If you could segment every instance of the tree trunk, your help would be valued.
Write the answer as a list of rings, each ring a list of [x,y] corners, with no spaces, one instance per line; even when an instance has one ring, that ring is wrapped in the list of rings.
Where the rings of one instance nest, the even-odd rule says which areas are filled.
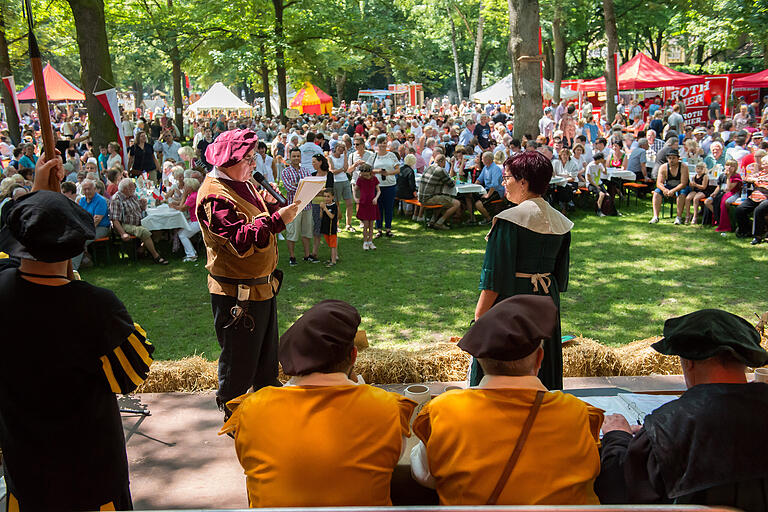
[[[105,24],[104,4],[102,0],[68,0],[74,18],[81,65],[81,86],[85,95],[86,105],[90,123],[89,130],[95,148],[118,140],[118,129],[105,109],[93,94],[99,75],[105,82],[114,83]]]
[[[480,81],[480,57],[483,41],[484,18],[483,5],[481,2],[477,26],[475,41],[473,60],[470,84],[469,97],[471,98],[477,92]]]
[[[564,38],[562,32],[562,5],[560,1],[555,1],[554,16],[552,28],[553,32],[554,52],[553,95],[553,104],[558,105],[560,101],[560,90],[562,82],[565,62],[565,53]]]
[[[612,123],[616,113],[618,90],[618,86],[616,72],[616,67],[614,64],[614,55],[618,49],[618,39],[615,13],[613,0],[603,0],[604,14],[608,56],[607,61],[606,84],[606,113],[608,122]]]
[[[135,77],[133,81],[133,90],[135,101],[134,109],[141,108],[141,104],[143,100],[143,85],[140,77]],[[130,136],[127,133],[126,136]]]
[[[546,57],[543,64],[543,76],[549,80],[553,80],[554,76],[554,53],[552,45],[552,42],[548,40],[543,40],[543,52]]]
[[[347,72],[339,69],[335,75],[335,85],[338,103],[340,104],[344,97],[344,93],[345,85],[347,78]]]
[[[181,59],[179,53],[178,48],[174,47],[171,52],[172,74],[173,83],[172,85],[173,91],[174,117],[174,122],[182,138],[184,138],[183,107],[183,103],[181,89],[181,78],[182,74],[181,69]]]
[[[272,0],[275,12],[275,35],[276,41],[275,56],[277,81],[280,104],[280,110],[279,114],[282,122],[285,122],[285,111],[287,108],[287,83],[285,63],[284,40],[284,28],[283,19],[284,9],[283,0]]]
[[[539,32],[539,0],[508,0],[510,35],[508,46],[508,54],[511,62],[513,74],[513,97],[515,108],[515,120],[513,132],[514,137],[520,139],[524,136],[534,139],[538,132],[538,120],[541,116],[542,96],[540,74],[539,69],[540,63],[536,60],[517,60],[523,57],[533,57],[539,54],[538,42]]]
[[[18,146],[21,141],[21,134],[19,124],[19,119],[10,93],[4,86],[0,88],[2,95],[2,100],[5,107],[6,116],[10,137],[13,145]],[[12,72],[6,37],[5,19],[4,18],[6,6],[5,1],[0,6],[0,73],[3,77],[12,76]]]
[[[260,73],[262,84],[262,88],[265,100],[265,113],[267,117],[272,117],[271,93],[269,79],[269,73],[264,46],[262,44],[261,49]]]
[[[458,103],[461,103],[463,99],[463,95],[461,83],[458,54],[457,52],[456,35],[455,25],[451,13],[450,7],[446,7],[447,14],[450,21],[451,31],[451,41],[452,53],[454,64],[456,87]]]

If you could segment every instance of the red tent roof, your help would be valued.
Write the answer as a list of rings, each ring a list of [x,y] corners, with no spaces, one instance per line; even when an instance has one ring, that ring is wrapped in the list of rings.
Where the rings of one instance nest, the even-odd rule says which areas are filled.
[[[668,86],[678,86],[698,84],[703,82],[703,76],[697,75],[691,75],[676,71],[653,60],[643,53],[639,53],[634,57],[619,67],[619,90],[637,90]],[[594,80],[583,82],[579,85],[579,91],[606,91],[605,77],[601,77]]]
[[[299,91],[290,102],[289,107],[298,109],[302,113],[315,114],[319,115],[324,114],[329,114],[332,112],[333,102],[332,98],[327,94],[317,87],[307,82],[304,87]]]
[[[757,88],[764,87],[768,87],[768,68],[766,70],[734,80],[733,87],[752,87]]]
[[[55,69],[48,63],[43,70],[44,82],[46,86],[46,93],[47,97],[50,102],[74,101],[84,101],[85,97],[83,91],[71,82]],[[36,99],[33,82],[30,82],[28,86],[18,93],[18,101],[35,101]]]

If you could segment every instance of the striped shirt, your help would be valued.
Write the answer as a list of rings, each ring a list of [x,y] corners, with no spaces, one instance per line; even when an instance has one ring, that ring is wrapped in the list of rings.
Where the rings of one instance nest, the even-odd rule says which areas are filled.
[[[287,191],[287,199],[289,203],[293,203],[294,199],[300,180],[303,178],[311,175],[312,171],[303,167],[297,169],[290,165],[283,169],[281,175],[283,183]],[[307,210],[311,208],[311,202],[302,209]]]

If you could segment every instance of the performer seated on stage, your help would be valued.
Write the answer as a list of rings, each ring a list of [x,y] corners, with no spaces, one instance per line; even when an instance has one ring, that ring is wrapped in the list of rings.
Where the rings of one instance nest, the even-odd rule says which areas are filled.
[[[760,345],[760,337],[756,329],[744,319],[722,310],[709,309],[666,320],[663,339],[651,346],[660,353],[679,356],[688,390],[678,399],[663,405],[645,418],[642,428],[632,428],[622,415],[606,416],[601,457],[602,469],[596,484],[597,493],[603,503],[665,503],[725,506],[748,511],[768,510],[768,467],[765,463],[768,453],[764,437],[768,431],[768,383],[746,383],[746,366],[759,367],[768,363],[768,354]]]
[[[133,391],[147,377],[154,349],[141,328],[133,322],[123,303],[111,291],[80,281],[70,281],[67,275],[68,260],[83,252],[87,240],[95,238],[93,216],[59,192],[39,190],[20,199],[10,212],[7,225],[0,231],[0,250],[22,259],[20,268],[0,271],[0,323],[3,327],[0,348],[0,437],[5,477],[8,488],[7,511],[26,511],[131,510],[132,506],[123,428],[115,395]],[[47,183],[51,170],[65,174],[59,159],[41,165],[39,159],[36,182]]]
[[[234,433],[237,454],[246,474],[250,507],[368,506],[390,506],[390,483],[393,471],[404,449],[406,436],[410,435],[409,421],[416,404],[398,394],[357,382],[350,378],[357,354],[354,338],[361,319],[357,310],[343,301],[325,300],[312,307],[283,334],[280,340],[279,358],[285,373],[293,377],[285,387],[266,387],[228,402],[233,413],[219,434]]]
[[[548,392],[537,377],[544,355],[543,341],[550,338],[557,322],[557,309],[549,296],[518,295],[501,301],[479,318],[459,343],[459,347],[476,357],[485,374],[478,387],[446,392],[426,404],[413,423],[414,434],[422,440],[411,452],[412,474],[423,485],[436,488],[441,505],[546,505],[597,504],[593,483],[599,472],[598,435],[603,413],[570,395],[558,391]]]

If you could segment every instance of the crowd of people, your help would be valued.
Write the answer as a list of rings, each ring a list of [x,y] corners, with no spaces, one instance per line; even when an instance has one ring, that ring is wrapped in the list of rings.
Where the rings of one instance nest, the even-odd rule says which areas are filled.
[[[238,128],[251,128],[260,140],[253,168],[270,182],[284,188],[290,201],[300,180],[307,175],[328,176],[327,190],[301,212],[285,233],[290,265],[297,265],[295,246],[300,240],[304,262],[319,263],[319,250],[324,238],[330,253],[325,264],[334,266],[339,258],[337,231],[361,232],[363,250],[375,250],[380,237],[393,237],[392,218],[399,212],[436,229],[446,230],[461,224],[489,224],[494,215],[512,206],[505,198],[501,169],[507,159],[524,151],[539,151],[552,161],[555,176],[544,198],[566,215],[578,206],[594,209],[598,216],[621,215],[616,205],[631,191],[623,186],[629,181],[643,186],[631,189],[652,196],[652,224],[659,222],[665,200],[676,205],[675,224],[702,224],[761,243],[766,235],[768,200],[768,118],[758,105],[738,99],[729,118],[722,113],[722,100],[715,96],[708,110],[706,126],[687,126],[683,119],[684,105],[655,98],[645,101],[620,99],[616,117],[611,123],[586,100],[580,107],[565,100],[544,109],[536,133],[513,138],[514,114],[504,105],[449,104],[446,100],[428,100],[425,108],[393,108],[391,101],[365,101],[342,105],[333,115],[305,116],[283,122],[276,118],[217,115],[186,118],[186,140],[166,114],[154,115],[151,120],[124,113],[122,130],[131,136],[124,161],[117,141],[94,149],[87,131],[87,119],[60,111],[54,120],[56,144],[68,172],[61,191],[93,212],[100,234],[140,238],[147,253],[160,265],[168,262],[155,249],[151,233],[140,225],[147,208],[161,200],[185,213],[190,227],[175,234],[187,262],[197,261],[196,245],[189,240],[200,231],[193,206],[197,188],[212,167],[204,151],[221,133]],[[0,152],[4,165],[0,191],[0,205],[14,201],[30,190],[40,142],[34,115],[24,115],[24,141],[14,148],[6,131],[0,131]],[[485,192],[463,192],[463,184],[479,184]],[[611,174],[615,168],[633,173],[619,177]]]
[[[225,401],[225,422],[219,433],[234,438],[234,449],[246,475],[246,491],[250,507],[303,507],[392,506],[393,490],[421,485],[434,491],[417,499],[448,506],[638,504],[691,504],[729,506],[750,512],[768,508],[761,441],[768,412],[768,384],[746,382],[746,369],[768,363],[757,329],[742,318],[721,310],[703,310],[665,321],[664,338],[652,346],[659,353],[679,357],[688,390],[645,417],[642,425],[632,425],[622,414],[608,415],[571,395],[546,386],[550,339],[559,333],[559,311],[554,298],[524,292],[496,300],[477,319],[458,343],[482,372],[482,379],[471,388],[446,391],[416,412],[417,403],[399,394],[366,384],[355,372],[360,314],[350,303],[325,299],[308,310],[281,335],[270,380]],[[132,510],[132,501],[124,437],[115,395],[132,391],[149,375],[154,347],[113,292],[66,278],[67,260],[81,253],[96,231],[90,214],[59,193],[37,189],[14,206],[0,235],[0,249],[21,260],[21,267],[0,271],[0,315],[14,339],[26,338],[36,343],[5,343],[0,346],[0,433],[8,510]],[[526,199],[527,179],[538,192],[552,173],[544,158],[517,158],[505,166],[522,202],[503,220],[515,224],[549,210],[535,193]],[[57,322],[36,322],[25,327],[11,319],[32,302],[93,322],[90,332],[62,335]],[[45,395],[51,378],[77,385],[78,402],[55,401],[44,408],[28,397]],[[282,210],[262,225],[271,231],[266,254],[273,254],[273,234],[291,217]],[[409,453],[410,466],[397,466],[411,434],[419,439]],[[227,183],[216,189],[216,178],[206,180],[206,194],[226,192]],[[242,170],[246,189],[249,167],[240,159],[225,168]],[[276,380],[278,359],[290,380],[283,386]],[[218,228],[210,218],[205,232],[208,237]],[[522,216],[513,212],[527,203],[532,209]],[[37,372],[18,362],[35,359]],[[401,506],[411,504],[408,492],[401,494]],[[234,379],[234,366],[219,379]],[[215,156],[223,164],[229,156]]]

